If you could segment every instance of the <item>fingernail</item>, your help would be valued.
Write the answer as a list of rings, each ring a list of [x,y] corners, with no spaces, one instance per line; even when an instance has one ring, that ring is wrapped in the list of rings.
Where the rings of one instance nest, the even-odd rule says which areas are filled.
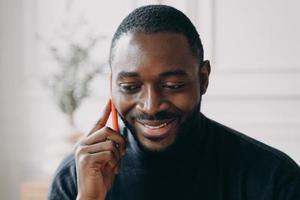
[[[115,167],[115,174],[118,174],[119,172],[119,167]]]
[[[121,154],[122,158],[124,155],[125,157],[126,151],[122,151]]]

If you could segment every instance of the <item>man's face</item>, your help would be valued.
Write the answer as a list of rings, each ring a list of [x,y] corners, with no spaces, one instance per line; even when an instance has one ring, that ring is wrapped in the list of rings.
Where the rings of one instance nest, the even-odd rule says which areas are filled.
[[[178,135],[183,134],[182,130],[189,124],[187,120],[193,113],[198,112],[201,100],[199,74],[199,61],[193,56],[188,43],[184,35],[175,33],[153,33],[149,34],[143,33],[129,33],[121,36],[117,42],[114,51],[114,56],[111,64],[112,72],[112,96],[115,106],[125,123],[132,132],[140,144],[148,151],[162,151],[169,147],[175,142]]]

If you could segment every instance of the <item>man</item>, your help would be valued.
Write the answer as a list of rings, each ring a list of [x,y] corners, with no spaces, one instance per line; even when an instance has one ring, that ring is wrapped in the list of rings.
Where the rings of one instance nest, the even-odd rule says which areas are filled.
[[[300,169],[288,156],[276,150],[207,118],[200,112],[201,98],[207,89],[210,70],[210,65],[208,61],[203,61],[203,49],[198,33],[188,18],[181,12],[171,7],[160,5],[151,5],[136,9],[125,18],[117,29],[112,41],[110,55],[110,64],[112,75],[112,101],[125,125],[120,134],[105,126],[111,110],[109,101],[105,110],[92,132],[80,141],[74,154],[63,161],[56,174],[49,195],[49,199],[75,199],[79,200],[124,199],[132,200],[157,199],[176,199],[259,200],[283,199],[294,200],[300,199]]]

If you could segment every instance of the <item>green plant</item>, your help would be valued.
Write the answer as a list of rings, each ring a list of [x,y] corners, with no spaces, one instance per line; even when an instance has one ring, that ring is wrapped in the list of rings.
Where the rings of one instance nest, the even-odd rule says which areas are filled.
[[[59,43],[55,45],[46,43],[46,46],[55,62],[58,66],[58,71],[47,78],[45,82],[46,87],[50,89],[56,103],[61,111],[69,116],[72,124],[74,124],[73,119],[73,114],[85,98],[89,96],[89,84],[94,78],[98,74],[102,72],[104,66],[107,62],[96,61],[91,58],[91,53],[99,43],[100,41],[105,42],[106,37],[102,36],[94,37],[90,36],[85,38],[85,42],[83,43],[70,38],[69,36],[59,36]]]

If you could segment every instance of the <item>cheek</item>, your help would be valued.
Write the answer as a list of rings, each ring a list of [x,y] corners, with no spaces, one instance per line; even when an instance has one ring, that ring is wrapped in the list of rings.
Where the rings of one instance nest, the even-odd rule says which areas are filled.
[[[122,94],[118,92],[114,92],[112,95],[112,99],[115,106],[117,110],[122,117],[126,117],[127,113],[134,107],[135,103],[134,98],[130,96]]]
[[[194,92],[190,92],[183,94],[179,94],[170,98],[173,105],[177,107],[180,111],[184,113],[188,113],[192,111],[198,104],[200,100],[200,96],[198,93]]]
[[[197,84],[193,84],[189,85],[189,87],[190,88],[182,93],[176,95],[169,98],[173,105],[174,105],[180,110],[185,113],[189,112],[194,111],[195,107],[199,104],[201,98],[200,97],[200,86]]]

